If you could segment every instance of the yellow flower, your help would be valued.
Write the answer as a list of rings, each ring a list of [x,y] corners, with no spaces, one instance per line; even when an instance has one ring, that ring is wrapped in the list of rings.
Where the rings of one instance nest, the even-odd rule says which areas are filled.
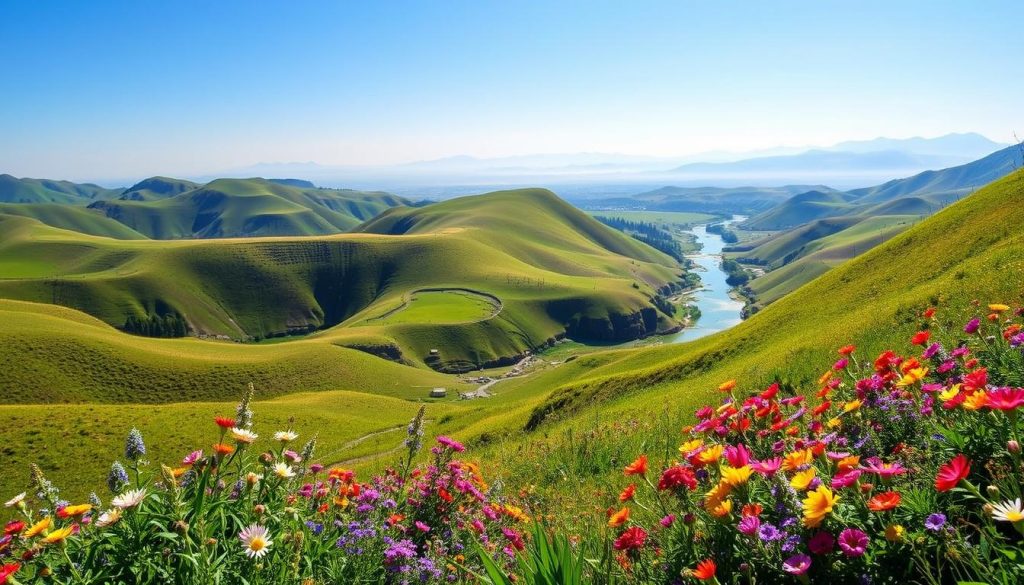
[[[965,410],[975,411],[980,409],[986,405],[986,392],[979,390],[966,397],[962,405]]]
[[[948,401],[952,399],[959,393],[961,385],[960,384],[956,384],[949,388],[939,393],[939,399],[944,402]]]
[[[30,538],[38,535],[47,529],[48,529],[51,524],[51,518],[48,517],[41,520],[29,528],[24,534],[25,538]]]
[[[816,474],[815,468],[811,467],[803,471],[796,473],[790,481],[791,486],[795,489],[802,491],[804,491],[808,489]]]
[[[709,511],[713,516],[717,518],[721,518],[729,515],[732,510],[733,504],[731,499],[727,499],[716,506],[710,508]]]
[[[999,313],[1004,312],[1010,309],[1009,305],[1001,304],[989,304],[988,309],[993,312]]]
[[[743,466],[738,468],[734,468],[729,466],[723,466],[721,469],[721,481],[733,487],[737,487],[746,483],[754,472],[750,466]]]
[[[679,447],[680,454],[685,455],[697,449],[703,445],[703,440],[698,438],[688,441]]]
[[[63,542],[67,537],[71,535],[73,528],[69,526],[52,532],[47,535],[42,539],[45,544],[53,544]]]
[[[832,512],[834,505],[840,500],[839,496],[833,494],[831,490],[823,485],[808,493],[806,498],[803,501],[803,507],[804,525],[809,528],[813,528],[818,526],[826,515]]]
[[[928,368],[922,367],[914,368],[905,373],[901,380],[895,385],[900,386],[907,386],[915,384],[924,378],[928,372]]]
[[[829,420],[826,424],[827,428],[834,429],[839,427],[842,425],[842,421],[837,417]]]
[[[530,520],[530,517],[524,513],[522,509],[518,507],[510,505],[504,505],[503,510],[504,514],[514,520],[521,522],[526,522]]]
[[[80,516],[90,511],[92,508],[92,504],[82,504],[78,505],[67,505],[58,512],[58,516],[65,518],[75,517]]]
[[[707,509],[710,510],[722,503],[731,492],[733,487],[723,481],[720,481],[717,485],[708,492],[705,497],[705,504]]]
[[[719,460],[724,452],[724,448],[722,445],[718,444],[709,447],[700,452],[697,457],[699,462],[706,465],[713,463]]]
[[[790,471],[811,463],[813,459],[813,452],[809,449],[803,449],[785,455],[782,467],[785,471]]]
[[[857,410],[862,405],[862,401],[858,400],[853,400],[846,403],[843,407],[843,411],[847,413]]]
[[[902,540],[905,530],[903,526],[899,524],[891,524],[886,528],[885,533],[885,537],[888,541],[893,542],[898,542]]]

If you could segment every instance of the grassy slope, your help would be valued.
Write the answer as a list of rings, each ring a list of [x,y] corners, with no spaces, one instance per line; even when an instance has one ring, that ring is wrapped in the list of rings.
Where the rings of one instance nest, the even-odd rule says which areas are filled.
[[[66,181],[27,178],[19,179],[7,174],[0,174],[0,202],[7,203],[53,203],[83,205],[87,204],[92,200],[115,196],[120,191],[108,189],[92,184],[77,184]]]
[[[9,204],[0,202],[0,214],[30,217],[52,227],[78,232],[89,235],[106,237],[125,240],[146,239],[143,235],[120,223],[101,214],[83,207],[56,203]]]
[[[431,349],[439,349],[446,364],[481,364],[539,346],[570,328],[578,338],[634,332],[615,320],[642,314],[656,317],[650,298],[655,289],[675,279],[679,270],[671,259],[599,223],[546,192],[489,194],[438,205],[448,208],[439,213],[431,207],[392,215],[419,225],[404,236],[357,234],[316,238],[287,238],[203,241],[123,241],[85,236],[44,226],[23,217],[0,216],[0,267],[0,298],[53,303],[80,309],[112,325],[122,325],[127,315],[169,310],[184,314],[196,331],[233,335],[265,335],[308,326],[334,326],[300,341],[259,347],[266,362],[260,376],[275,380],[273,392],[330,387],[346,380],[334,367],[317,372],[302,357],[313,350],[326,361],[337,355],[338,346],[400,348],[405,362],[420,365]],[[67,336],[49,346],[39,339],[39,368],[48,361],[62,364],[58,379],[9,381],[20,393],[18,400],[29,401],[48,392],[75,392],[82,388],[107,388],[106,400],[127,400],[137,388],[135,379],[123,381],[89,365],[92,345]],[[469,323],[442,314],[419,322],[375,323],[365,321],[401,304],[412,292],[428,288],[471,288],[499,298],[503,307],[496,317]],[[201,342],[145,340],[120,335],[116,344],[147,349],[120,357],[125,372],[146,363],[141,372],[160,368],[160,348],[191,347],[211,352],[210,367],[222,353],[240,357],[252,348],[229,344],[181,345]],[[216,396],[223,379],[197,377],[178,373],[193,395]],[[169,370],[156,377],[164,388],[174,386],[175,374]],[[15,333],[31,336],[34,324],[25,322]],[[286,371],[302,372],[289,384]],[[2,329],[16,330],[12,319]],[[272,364],[282,375],[267,373]]]

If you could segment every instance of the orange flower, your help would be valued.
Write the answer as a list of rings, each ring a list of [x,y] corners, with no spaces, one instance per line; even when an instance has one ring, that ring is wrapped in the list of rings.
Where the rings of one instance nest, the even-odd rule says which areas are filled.
[[[628,521],[630,516],[630,511],[628,507],[623,507],[622,509],[611,514],[608,521],[608,526],[613,527],[617,527]]]
[[[635,492],[636,487],[635,484],[630,484],[621,492],[618,498],[620,502],[625,502],[633,499]]]
[[[838,350],[839,355],[847,356],[851,355],[855,350],[856,346],[851,344],[844,346]]]
[[[224,456],[232,454],[235,450],[233,446],[227,445],[222,443],[218,443],[213,446],[214,451],[218,454]]]
[[[744,505],[741,512],[743,516],[760,516],[763,510],[763,506],[760,504],[754,503]]]
[[[224,429],[230,429],[235,427],[235,421],[233,418],[223,417],[215,417],[214,421],[216,425]]]
[[[813,452],[809,449],[802,449],[785,455],[782,467],[784,471],[792,471],[804,465],[810,464],[813,460]]]
[[[79,505],[69,505],[62,508],[57,513],[58,517],[65,519],[68,518],[81,516],[90,511],[93,507],[89,504],[81,504]]]
[[[711,559],[707,559],[699,563],[693,573],[694,577],[700,580],[710,580],[715,578],[716,568],[717,568],[715,562]]]
[[[890,491],[876,495],[869,500],[867,505],[870,510],[878,512],[890,510],[898,506],[901,501],[901,497],[899,493]]]
[[[860,456],[854,455],[850,455],[838,461],[837,466],[840,471],[843,471],[855,468],[860,465]]]
[[[731,392],[736,386],[737,384],[736,380],[731,379],[719,385],[718,390],[725,393]]]
[[[645,475],[648,468],[648,459],[645,454],[639,456],[635,461],[625,467],[624,471],[624,475]]]

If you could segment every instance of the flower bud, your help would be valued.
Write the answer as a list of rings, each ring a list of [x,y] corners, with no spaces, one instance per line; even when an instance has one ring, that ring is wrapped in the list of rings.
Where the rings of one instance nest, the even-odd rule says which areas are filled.
[[[258,516],[260,516],[264,514],[266,510],[265,506],[261,504],[257,504],[254,508],[254,513]]]
[[[1022,451],[1018,442],[1018,441],[1014,440],[1010,440],[1007,444],[1007,448],[1011,453],[1018,454]]]
[[[991,503],[987,503],[983,505],[983,512],[987,515],[991,516],[994,510],[994,508]]]
[[[998,487],[994,485],[989,485],[986,490],[989,497],[995,498],[999,495],[1000,491]]]

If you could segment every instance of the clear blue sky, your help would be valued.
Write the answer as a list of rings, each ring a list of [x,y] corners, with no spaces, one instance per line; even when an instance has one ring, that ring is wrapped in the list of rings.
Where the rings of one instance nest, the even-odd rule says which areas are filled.
[[[378,164],[463,154],[491,156],[545,152],[597,151],[671,156],[718,149],[745,150],[783,145],[823,145],[849,139],[977,131],[1003,143],[1024,130],[1023,1],[1010,1],[604,2],[521,1],[411,2],[91,2],[5,1],[0,8],[0,173],[78,179],[214,172],[264,161],[314,161],[324,164]]]

